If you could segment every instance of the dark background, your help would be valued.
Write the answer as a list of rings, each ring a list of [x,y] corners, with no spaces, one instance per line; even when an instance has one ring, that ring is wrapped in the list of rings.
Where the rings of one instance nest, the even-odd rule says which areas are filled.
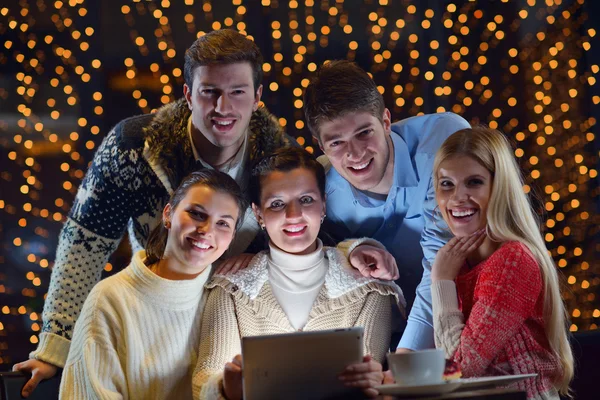
[[[348,58],[372,73],[395,120],[423,113],[454,111],[473,123],[485,123],[506,133],[512,140],[527,183],[524,189],[532,195],[542,221],[546,243],[564,278],[564,297],[572,320],[571,331],[596,330],[600,321],[599,208],[597,120],[599,116],[600,4],[591,0],[426,1],[422,0],[317,0],[291,1],[269,0],[92,1],[0,0],[0,369],[7,369],[15,362],[23,360],[36,345],[41,327],[41,313],[60,228],[93,154],[107,132],[122,118],[151,111],[182,95],[183,54],[199,33],[229,26],[253,36],[265,57],[263,102],[304,146],[318,152],[304,127],[301,102],[303,90],[316,67],[327,60]],[[106,275],[122,268],[128,262],[128,248],[125,242],[106,267]]]

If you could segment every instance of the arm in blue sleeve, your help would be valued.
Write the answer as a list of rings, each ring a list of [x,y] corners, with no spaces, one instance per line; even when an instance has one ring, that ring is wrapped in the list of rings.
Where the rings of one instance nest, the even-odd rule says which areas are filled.
[[[434,341],[431,290],[431,268],[437,252],[451,238],[451,234],[440,213],[435,212],[436,205],[435,192],[432,179],[430,179],[427,195],[423,207],[423,214],[425,225],[420,242],[424,254],[422,279],[416,290],[416,297],[409,316],[406,328],[397,348],[405,348],[413,350],[420,350],[435,347]]]

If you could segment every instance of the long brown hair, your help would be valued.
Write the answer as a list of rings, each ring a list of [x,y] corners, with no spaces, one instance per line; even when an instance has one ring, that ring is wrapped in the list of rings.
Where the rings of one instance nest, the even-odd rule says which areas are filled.
[[[204,185],[215,191],[221,192],[230,195],[237,203],[239,210],[238,218],[236,222],[235,230],[237,231],[242,224],[247,206],[245,198],[240,188],[233,178],[226,174],[215,170],[206,169],[194,172],[184,178],[179,186],[172,195],[168,203],[171,205],[171,209],[174,211],[181,201],[187,194],[189,189],[197,185]],[[168,231],[162,222],[157,227],[153,229],[149,236],[146,246],[146,257],[145,264],[151,265],[157,262],[163,257],[167,242],[168,236]]]

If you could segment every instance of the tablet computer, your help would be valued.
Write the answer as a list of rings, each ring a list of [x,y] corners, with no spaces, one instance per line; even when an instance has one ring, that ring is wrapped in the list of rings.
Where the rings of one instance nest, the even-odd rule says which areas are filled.
[[[345,387],[338,377],[345,367],[354,363],[363,362],[363,341],[364,331],[362,327],[343,329],[248,337],[242,338],[243,374],[243,391],[245,400],[283,399],[336,399],[361,398],[359,390]]]

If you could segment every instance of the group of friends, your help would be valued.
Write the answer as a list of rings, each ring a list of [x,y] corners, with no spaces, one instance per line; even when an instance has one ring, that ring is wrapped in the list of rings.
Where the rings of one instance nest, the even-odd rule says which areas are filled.
[[[153,114],[131,117],[115,125],[97,151],[62,230],[43,314],[43,326],[38,348],[13,368],[33,374],[23,389],[24,397],[62,368],[60,399],[242,399],[241,337],[363,326],[365,359],[340,371],[339,379],[370,397],[377,396],[376,386],[394,379],[382,366],[387,351],[408,352],[438,347],[461,368],[464,377],[537,373],[537,377],[518,383],[530,399],[557,399],[568,392],[574,366],[556,269],[545,247],[535,215],[522,188],[522,178],[508,140],[498,131],[470,124],[458,115],[447,113],[416,116],[393,123],[376,84],[366,72],[348,60],[324,63],[305,90],[304,105],[306,124],[324,154],[317,160],[285,134],[277,119],[260,105],[263,57],[254,42],[232,30],[216,30],[198,38],[185,54],[183,98],[163,107]],[[101,281],[102,269],[127,230],[133,253],[129,267]]]

